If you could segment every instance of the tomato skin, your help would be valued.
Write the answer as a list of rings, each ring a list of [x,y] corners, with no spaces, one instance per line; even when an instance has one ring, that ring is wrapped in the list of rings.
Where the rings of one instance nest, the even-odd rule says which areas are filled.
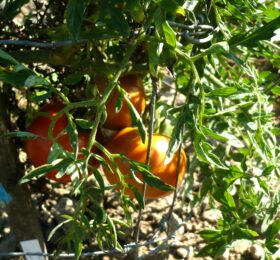
[[[40,108],[39,112],[27,129],[28,131],[32,132],[32,130],[34,130],[36,134],[44,137],[48,137],[48,130],[47,126],[49,127],[52,121],[54,116],[55,116],[64,108],[64,104],[60,102],[56,102],[52,103],[49,103],[44,105]],[[54,126],[53,133],[55,137],[57,136],[66,128],[68,124],[68,120],[65,114],[61,114],[63,115],[60,115]],[[38,125],[42,126],[40,127],[42,128],[35,127]],[[46,130],[47,127],[47,132]]]
[[[152,173],[166,183],[175,187],[176,183],[176,170],[179,157],[179,152],[175,153],[173,157],[169,162],[165,163],[166,154],[170,140],[170,138],[159,134],[153,134],[151,149],[150,164],[150,169]],[[148,142],[143,144],[136,128],[129,127],[122,130],[116,134],[114,138],[104,146],[112,153],[119,153],[124,155],[130,159],[143,163],[145,163],[148,146]],[[147,185],[146,194],[146,198],[153,199],[166,196],[171,193]],[[187,161],[185,152],[182,149],[181,153],[180,164],[180,168],[178,180],[178,188],[181,184],[186,170],[186,163]],[[123,174],[126,175],[130,175],[130,167],[129,163],[125,162],[121,159],[118,158],[114,160]],[[103,167],[103,170],[108,180],[112,184],[116,184],[120,181],[117,173],[111,173],[107,168]],[[136,187],[141,194],[142,188],[143,185],[137,182],[131,177],[126,177],[126,182]],[[133,198],[134,195],[131,189],[125,189],[126,194]],[[143,180],[141,173],[135,171],[136,176],[141,180]],[[114,170],[113,164],[111,165],[108,158],[103,157]]]
[[[48,136],[48,130],[53,118],[64,106],[62,103],[52,103],[43,106],[35,117],[31,123],[27,128],[27,131],[39,136],[35,139],[25,140],[24,143],[24,149],[26,152],[31,163],[36,167],[40,166],[47,163],[50,150],[53,143]],[[68,122],[66,115],[62,114],[58,119],[55,124],[53,132],[55,138],[56,137],[59,144],[66,150],[72,152],[73,150],[71,146],[68,133],[59,136],[62,132],[67,126]],[[46,177],[52,180],[64,183],[72,181],[69,175],[65,175],[59,179],[55,177],[58,171],[54,170],[46,174]],[[80,149],[87,146],[89,139],[89,135],[85,133],[78,133],[79,150]],[[97,160],[92,160],[91,165],[95,167],[99,164]],[[82,154],[78,154],[78,159],[82,158]],[[96,152],[96,148],[93,148],[92,152]]]
[[[122,109],[117,114],[115,110],[117,100],[119,96],[119,93],[117,89],[114,89],[110,96],[110,97],[106,105],[107,118],[104,127],[111,129],[118,130],[123,128],[132,126],[132,121],[129,109],[127,102],[123,99]],[[121,87],[125,89],[129,96],[130,100],[140,115],[142,115],[144,111],[146,106],[145,95],[143,86],[142,82],[138,76],[134,74],[130,74],[128,75],[122,76],[119,80]],[[102,94],[108,83],[108,80],[105,78],[100,76],[96,76],[95,80],[99,90]]]
[[[29,159],[35,167],[37,167],[46,163],[50,149],[52,145],[52,141],[48,137],[48,130],[53,118],[64,106],[62,103],[51,103],[43,106],[42,107],[26,130],[34,134],[38,135],[38,138],[34,139],[26,140],[24,142],[24,148],[27,154]],[[67,118],[63,113],[58,119],[55,124],[53,131],[54,137],[57,137],[67,126],[68,122]]]

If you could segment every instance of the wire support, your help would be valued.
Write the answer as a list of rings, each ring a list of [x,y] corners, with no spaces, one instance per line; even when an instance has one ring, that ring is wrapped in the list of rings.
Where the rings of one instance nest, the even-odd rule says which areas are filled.
[[[81,254],[81,257],[96,256],[108,255],[115,254],[125,254],[136,248],[147,246],[161,242],[167,241],[168,239],[172,239],[172,236],[163,236],[165,237],[161,237],[154,239],[149,240],[145,242],[139,243],[133,243],[127,244],[123,246],[123,252],[119,250],[115,249],[100,251],[90,252],[86,252]],[[0,257],[9,257],[30,256],[38,256],[53,257],[74,258],[75,254],[73,253],[62,253],[57,255],[53,253],[32,252],[0,252]]]

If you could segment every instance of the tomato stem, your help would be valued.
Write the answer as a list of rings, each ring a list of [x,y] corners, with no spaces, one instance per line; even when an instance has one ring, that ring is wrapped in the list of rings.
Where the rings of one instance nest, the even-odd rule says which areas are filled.
[[[167,217],[167,222],[168,224],[171,217],[174,207],[178,192],[178,182],[180,170],[181,159],[182,143],[181,143],[178,150],[178,159],[176,167],[176,179],[175,190],[173,196],[172,204],[171,204]],[[169,235],[169,225],[167,226],[168,228],[167,232]],[[182,133],[184,131],[181,131],[181,135]]]
[[[88,146],[88,151],[90,151],[94,143],[97,131],[97,129],[101,119],[102,113],[105,109],[105,107],[106,103],[110,96],[110,95],[115,87],[118,80],[130,59],[136,48],[141,39],[141,37],[140,37],[135,40],[131,42],[125,55],[122,61],[118,70],[115,74],[113,78],[109,82],[104,91],[102,97],[99,101],[99,105],[97,107],[97,113],[95,119],[93,123]]]

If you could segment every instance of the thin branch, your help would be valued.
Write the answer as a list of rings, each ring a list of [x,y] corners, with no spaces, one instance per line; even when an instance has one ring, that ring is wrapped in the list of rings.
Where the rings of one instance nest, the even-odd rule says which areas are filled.
[[[180,171],[181,158],[182,150],[182,143],[181,143],[178,150],[178,159],[176,167],[176,178],[175,191],[174,191],[172,203],[169,210],[167,217],[167,223],[169,223],[171,217],[175,204],[177,198],[178,190],[178,183]],[[181,135],[183,131],[182,132],[183,128],[181,131]]]
[[[211,118],[222,115],[233,112],[237,109],[242,107],[245,106],[252,105],[255,103],[251,101],[247,101],[249,102],[244,102],[233,106],[227,109],[225,109],[214,114],[205,114],[204,117],[207,118]]]
[[[24,40],[0,40],[0,45],[7,45],[26,46],[32,47],[47,48],[55,48],[65,46],[69,46],[74,45],[87,43],[90,40],[86,39],[81,39],[77,41],[68,40],[55,42],[43,42]]]
[[[91,41],[96,40],[109,39],[114,38],[117,36],[107,34],[103,34],[100,32],[93,35],[92,34],[90,38],[83,38],[75,41],[73,40],[66,40],[54,42],[43,42],[27,40],[9,40],[11,39],[5,40],[0,40],[0,45],[7,45],[26,46],[32,47],[47,48],[55,48],[59,47],[75,45],[84,44]]]

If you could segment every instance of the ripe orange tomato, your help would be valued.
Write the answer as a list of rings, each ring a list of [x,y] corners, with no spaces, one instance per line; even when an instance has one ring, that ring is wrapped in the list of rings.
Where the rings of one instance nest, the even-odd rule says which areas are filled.
[[[150,162],[150,170],[153,174],[161,179],[165,183],[175,187],[176,183],[176,169],[179,156],[178,152],[174,154],[170,161],[166,162],[166,154],[170,140],[170,138],[166,136],[158,134],[153,134],[152,140]],[[148,142],[143,144],[136,128],[129,127],[122,130],[115,135],[113,139],[108,142],[105,146],[111,153],[119,153],[124,155],[128,158],[145,164],[148,146]],[[130,175],[130,164],[118,158],[115,160],[120,170],[125,176],[125,181],[129,184],[131,184],[137,188],[140,193],[142,192],[142,184],[135,181],[132,177],[126,175]],[[146,194],[146,198],[152,199],[162,197],[171,193],[147,185]],[[185,152],[182,149],[180,160],[180,167],[178,179],[178,188],[181,184],[186,170],[186,163],[187,161]],[[117,173],[112,173],[107,168],[103,167],[104,172],[108,180],[112,184],[116,184],[120,182]],[[132,189],[125,189],[125,193],[131,197],[134,197]],[[135,171],[136,176],[141,180],[143,180],[141,173]],[[104,158],[112,168],[114,171],[114,166],[110,164],[108,158]]]
[[[53,118],[64,106],[62,103],[52,103],[44,105],[39,112],[28,127],[27,126],[27,131],[39,136],[35,139],[25,140],[24,143],[24,148],[26,152],[31,163],[36,167],[40,166],[47,163],[47,161],[52,143],[48,136],[48,130]],[[58,119],[55,124],[53,132],[54,136],[61,145],[67,150],[71,152],[72,150],[69,139],[68,133],[61,136],[58,135],[67,127],[68,122],[67,118],[63,113]],[[65,175],[61,178],[57,179],[55,176],[58,171],[52,171],[45,176],[48,178],[62,183],[68,182],[71,180],[69,176]],[[78,135],[79,148],[86,147],[87,143],[88,145],[89,136],[88,134],[80,133]],[[92,165],[97,167],[98,163],[95,159],[92,164]],[[81,158],[80,154],[78,157]]]
[[[54,116],[55,116],[64,108],[64,104],[60,102],[55,102],[53,103],[49,103],[42,106],[30,125],[28,126],[27,131],[28,131],[43,137],[48,137],[48,128],[50,125],[52,121]],[[58,119],[55,124],[53,131],[53,133],[55,137],[59,135],[67,126],[68,122],[67,118],[65,114],[62,114]],[[38,125],[40,126],[42,127],[38,127]]]
[[[127,127],[132,126],[132,121],[129,109],[127,102],[123,99],[122,109],[117,114],[115,110],[117,100],[119,96],[119,92],[115,89],[112,93],[106,105],[107,118],[104,125],[106,128],[118,130]],[[142,115],[144,111],[146,106],[144,89],[142,82],[138,76],[134,74],[122,76],[119,80],[121,87],[125,89],[129,96],[130,100],[140,115]],[[95,81],[100,92],[101,92],[102,94],[108,83],[108,80],[105,78],[100,76],[96,76]]]

